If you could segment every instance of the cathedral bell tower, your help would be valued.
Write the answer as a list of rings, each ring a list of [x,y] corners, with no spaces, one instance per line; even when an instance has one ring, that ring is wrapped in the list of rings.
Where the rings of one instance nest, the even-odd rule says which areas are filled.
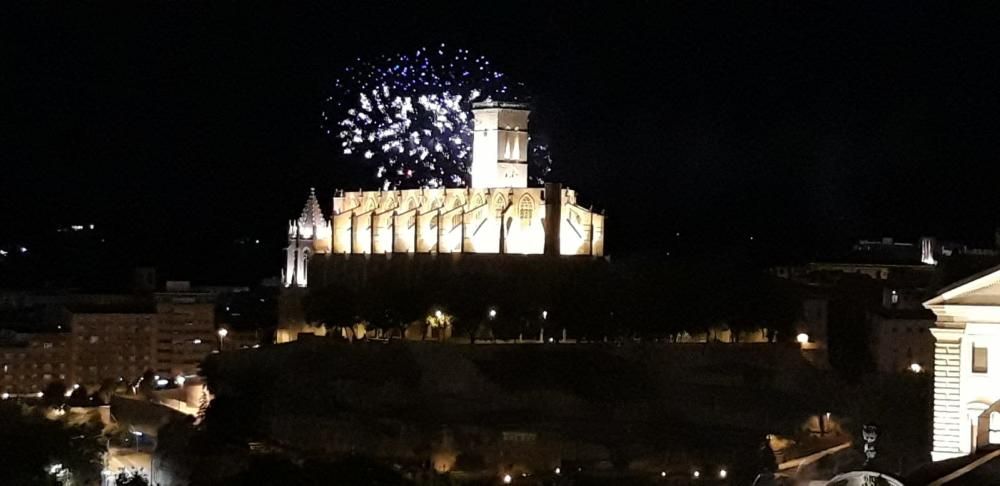
[[[317,253],[328,253],[332,233],[330,222],[325,219],[313,187],[298,220],[290,220],[288,231],[289,243],[286,249],[286,264],[282,274],[282,282],[285,287],[306,287],[308,283],[308,272],[309,260]]]
[[[525,103],[500,102],[491,101],[473,103],[474,123],[473,157],[471,173],[471,187],[476,188],[492,188],[501,187],[524,188],[528,186],[528,166],[527,162],[528,144],[528,118],[530,111]]]

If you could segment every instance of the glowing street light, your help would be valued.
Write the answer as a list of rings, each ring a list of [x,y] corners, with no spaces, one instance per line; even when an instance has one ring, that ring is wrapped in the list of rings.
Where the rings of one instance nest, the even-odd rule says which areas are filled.
[[[506,484],[511,484],[512,482],[512,476],[509,474],[505,474],[502,479],[503,483]]]
[[[801,344],[805,344],[809,342],[809,335],[806,333],[799,333],[796,337],[796,341]]]
[[[718,474],[720,479],[724,479],[726,478],[728,474],[727,470],[723,468],[722,470],[721,468]]]
[[[543,320],[547,320],[547,316],[548,314],[547,310],[543,310],[541,314],[541,316]]]
[[[494,319],[496,317],[497,313],[496,309],[490,308],[488,314],[490,319]]]
[[[436,310],[435,313],[435,317],[440,321],[443,317],[443,312],[440,310]]]
[[[700,478],[700,471],[696,470],[692,473],[693,478],[697,479]]]
[[[910,371],[914,373],[920,373],[924,370],[923,369],[921,365],[917,363],[912,363],[909,367]]]
[[[220,352],[223,349],[225,336],[226,337],[228,335],[229,331],[225,328],[220,328],[216,331],[219,337],[219,348]]]

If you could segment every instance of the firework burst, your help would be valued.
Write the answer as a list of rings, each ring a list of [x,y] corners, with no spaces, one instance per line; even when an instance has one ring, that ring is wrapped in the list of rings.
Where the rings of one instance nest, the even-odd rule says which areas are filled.
[[[370,165],[385,189],[424,187],[462,187],[468,184],[472,154],[473,124],[472,103],[478,101],[525,101],[528,97],[523,84],[510,82],[505,74],[493,68],[489,60],[463,49],[451,50],[442,45],[435,49],[421,48],[412,53],[381,57],[374,61],[357,60],[355,64],[346,68],[342,78],[335,80],[333,95],[328,98],[322,115],[326,132],[338,139],[343,154]],[[547,147],[532,142],[529,157],[531,179],[538,184],[548,172],[551,164]]]

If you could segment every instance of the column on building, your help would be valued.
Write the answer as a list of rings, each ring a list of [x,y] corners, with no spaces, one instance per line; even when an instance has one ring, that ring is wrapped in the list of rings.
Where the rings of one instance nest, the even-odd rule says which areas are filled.
[[[936,461],[968,454],[971,448],[971,440],[963,415],[961,393],[961,352],[963,329],[937,327],[930,329],[935,338],[934,377],[932,459]]]

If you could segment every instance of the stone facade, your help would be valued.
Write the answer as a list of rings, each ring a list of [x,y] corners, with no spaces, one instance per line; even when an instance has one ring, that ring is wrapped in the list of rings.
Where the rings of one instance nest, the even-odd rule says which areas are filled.
[[[541,255],[604,255],[605,216],[577,203],[577,192],[554,183],[535,188],[527,187],[527,107],[518,104],[490,103],[476,106],[471,188],[428,188],[401,190],[337,192],[332,205],[332,218],[326,220],[313,190],[299,219],[290,222],[283,280],[285,287],[306,287],[308,283],[309,261],[317,254],[467,253]]]
[[[936,315],[936,322],[931,331],[936,341],[934,349],[934,419],[932,459],[941,460],[969,454],[986,445],[1000,444],[1000,413],[996,413],[1000,399],[1000,276],[1000,266],[946,288],[937,296],[923,304]]]

